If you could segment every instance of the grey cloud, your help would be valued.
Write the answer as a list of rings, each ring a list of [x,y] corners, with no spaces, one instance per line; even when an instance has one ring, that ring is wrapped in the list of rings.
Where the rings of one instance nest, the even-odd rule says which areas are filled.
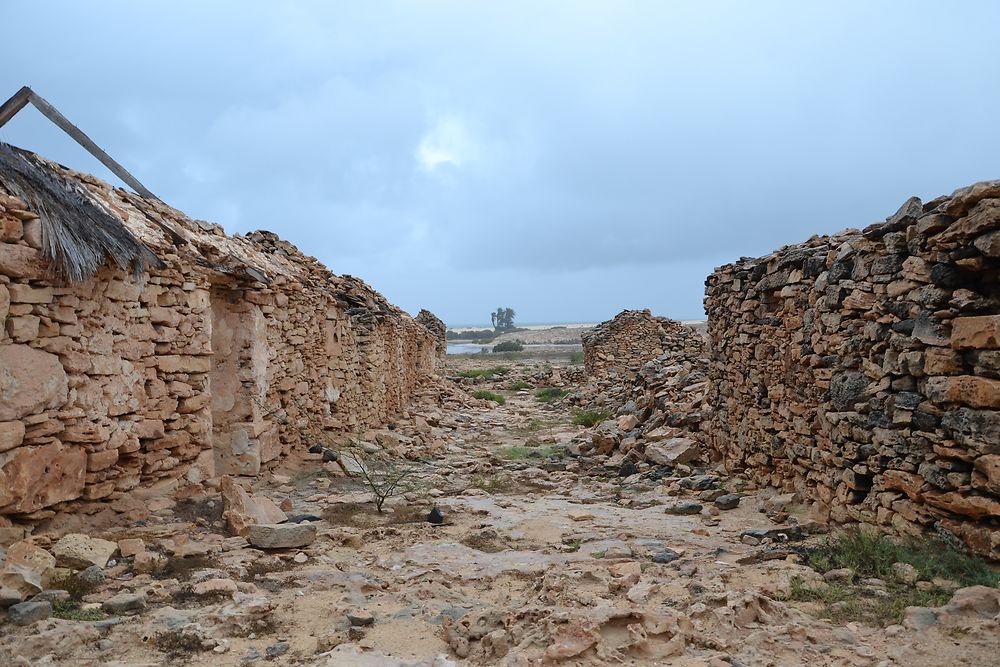
[[[1,46],[0,96],[28,82],[70,116],[160,195],[189,214],[222,222],[232,233],[271,228],[339,271],[356,273],[411,311],[427,305],[450,321],[474,321],[502,301],[532,320],[601,319],[628,305],[681,317],[699,316],[703,276],[718,263],[886,216],[910,194],[932,197],[964,184],[997,176],[1000,138],[993,130],[1000,80],[1000,49],[993,33],[1000,11],[994,3],[840,3],[828,6],[781,2],[676,4],[659,2],[215,3],[34,2],[15,0],[4,5],[9,30]],[[109,178],[107,173],[43,122],[27,114],[0,131],[0,138]]]

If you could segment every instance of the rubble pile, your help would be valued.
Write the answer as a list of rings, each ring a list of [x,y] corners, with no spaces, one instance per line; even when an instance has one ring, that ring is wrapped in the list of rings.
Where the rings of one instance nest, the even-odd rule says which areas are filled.
[[[701,429],[704,418],[703,401],[706,389],[707,361],[703,336],[693,329],[671,319],[652,316],[648,310],[626,311],[593,329],[598,334],[585,337],[585,360],[589,360],[588,371],[589,384],[582,390],[579,401],[583,405],[606,410],[616,416],[595,427],[590,451],[600,455],[623,454],[628,461],[645,461],[655,466],[686,464],[702,456],[701,443],[706,441]],[[658,356],[644,361],[648,352],[656,352]]]
[[[148,200],[1,143],[6,167],[0,171],[0,435],[0,511],[25,525],[54,516],[55,511],[96,501],[110,504],[143,488],[162,493],[221,474],[253,475],[300,444],[303,424],[317,423],[330,432],[347,433],[379,426],[400,413],[432,374],[441,348],[436,337],[357,278],[336,275],[268,231],[227,237],[219,226],[189,218],[159,202]],[[93,274],[76,281],[63,275],[80,271],[79,258],[98,257]],[[74,202],[56,218],[46,212],[60,199]],[[132,247],[132,256],[105,256]]]
[[[666,354],[693,356],[703,356],[704,340],[699,333],[677,321],[662,317],[656,317],[646,310],[624,310],[612,319],[602,323],[582,335],[585,368],[588,377],[597,381],[617,385],[628,384],[645,363]]]
[[[855,520],[914,534],[930,527],[954,535],[979,553],[1000,559],[1000,180],[973,185],[925,204],[913,197],[883,223],[789,246],[759,259],[744,259],[717,269],[707,282],[705,299],[711,345],[707,432],[711,448],[723,457],[729,470],[748,471],[758,483],[793,489],[814,503],[821,516],[840,521]]]

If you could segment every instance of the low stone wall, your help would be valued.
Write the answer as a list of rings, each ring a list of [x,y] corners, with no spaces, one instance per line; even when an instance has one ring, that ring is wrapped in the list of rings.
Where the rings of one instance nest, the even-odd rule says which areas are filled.
[[[705,284],[710,346],[709,435],[711,446],[732,470],[748,471],[758,482],[797,491],[836,521],[856,520],[910,533],[932,528],[953,534],[981,554],[1000,559],[1000,181],[978,184],[924,204],[913,198],[883,223],[787,247],[760,259],[746,259],[717,269]]]
[[[684,356],[700,356],[704,345],[703,337],[699,333],[675,320],[651,315],[649,309],[641,310],[624,310],[611,320],[602,323],[583,334],[582,341],[586,373],[590,378],[599,379],[614,378],[617,384],[624,385],[634,378],[644,364],[662,355],[674,353]]]
[[[135,275],[109,265],[87,280],[73,285],[53,277],[44,251],[46,234],[57,233],[28,202],[13,195],[15,175],[0,172],[0,426],[0,514],[42,520],[72,502],[115,500],[140,488],[166,488],[185,478],[194,481],[221,473],[255,475],[264,465],[302,443],[304,434],[319,428],[340,435],[381,425],[405,407],[424,378],[434,373],[438,343],[433,335],[358,279],[338,276],[271,233],[256,232],[246,237],[227,237],[218,226],[190,219],[177,211],[32,156],[33,163],[55,181],[66,183],[109,214],[158,256],[164,265]]]

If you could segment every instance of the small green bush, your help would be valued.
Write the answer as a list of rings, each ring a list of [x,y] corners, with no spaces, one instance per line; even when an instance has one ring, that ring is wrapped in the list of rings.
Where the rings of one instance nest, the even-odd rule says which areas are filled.
[[[855,572],[857,579],[876,578],[885,581],[886,594],[882,596],[866,595],[863,587],[855,583],[830,583],[823,581],[809,582],[798,576],[791,577],[789,594],[783,599],[820,603],[819,615],[835,622],[859,621],[881,625],[901,622],[907,606],[937,607],[945,604],[951,597],[951,592],[937,586],[921,589],[897,577],[892,567],[897,562],[908,563],[917,570],[919,579],[927,581],[937,578],[951,579],[961,586],[982,585],[994,587],[1000,580],[1000,572],[994,571],[985,561],[934,538],[897,540],[872,530],[857,529],[838,533],[819,546],[804,551],[805,562],[820,573],[841,568],[849,568]]]
[[[896,540],[874,530],[866,529],[855,529],[841,532],[830,538],[823,544],[806,552],[806,561],[813,569],[823,572],[839,568],[852,568],[859,576],[889,579],[893,577],[892,565],[897,562],[907,563],[916,568],[922,579],[930,580],[936,577],[955,580],[964,586],[981,585],[995,587],[1000,581],[1000,572],[994,571],[982,560],[969,553],[957,549],[935,538]]]
[[[530,389],[532,385],[522,380],[519,380],[514,382],[509,385],[509,389],[513,391],[518,391],[528,389]]]
[[[570,357],[570,364],[578,365],[584,363],[584,353],[581,351],[577,351],[572,353]]]
[[[474,392],[473,396],[478,399],[484,399],[502,405],[506,404],[506,400],[503,396],[487,390],[479,390]]]
[[[551,402],[562,398],[566,396],[570,393],[568,390],[560,388],[551,387],[540,389],[535,393],[535,397],[542,402]]]
[[[510,352],[519,352],[524,350],[524,345],[519,341],[505,341],[496,345],[492,348],[493,353]]]
[[[516,446],[501,448],[498,454],[503,458],[509,460],[523,460],[531,458],[543,459],[553,457],[559,457],[564,455],[565,451],[562,447],[556,446],[538,447]]]
[[[98,621],[103,619],[107,616],[99,609],[92,609],[82,610],[80,602],[72,601],[58,601],[53,603],[52,612],[52,616],[59,619],[75,621]]]
[[[597,409],[579,410],[574,413],[573,420],[573,424],[589,427],[593,426],[610,418],[612,414],[606,409]]]

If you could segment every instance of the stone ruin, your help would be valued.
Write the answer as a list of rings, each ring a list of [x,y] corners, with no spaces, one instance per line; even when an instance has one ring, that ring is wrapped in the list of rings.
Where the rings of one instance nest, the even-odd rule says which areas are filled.
[[[447,328],[443,321],[426,309],[421,309],[415,319],[415,321],[421,324],[426,328],[434,335],[436,344],[436,357],[438,362],[443,369],[447,352]]]
[[[685,464],[697,458],[705,439],[701,433],[702,413],[707,375],[707,354],[704,336],[697,330],[669,318],[653,316],[648,310],[624,310],[614,318],[597,326],[583,336],[584,358],[589,382],[587,402],[605,407],[618,416],[616,420],[601,425],[593,435],[594,451],[599,454],[615,453],[608,462],[612,467],[644,459],[652,465]]]
[[[599,326],[583,340],[593,403],[610,407],[617,416],[594,429],[592,445],[615,465],[642,458],[652,465],[675,465],[697,460],[719,462],[730,472],[748,475],[756,483],[795,492],[813,504],[818,518],[838,522],[863,522],[908,535],[930,530],[956,538],[981,555],[1000,560],[1000,181],[977,184],[924,204],[914,197],[883,223],[785,247],[763,258],[746,259],[717,269],[705,284],[709,341],[704,353],[683,325],[639,311],[626,311]]]
[[[649,309],[641,310],[624,310],[613,319],[600,324],[583,334],[582,341],[586,374],[591,378],[614,379],[618,384],[630,382],[644,364],[664,354],[701,356],[703,351],[703,339],[700,334],[689,327],[668,318],[652,316]]]
[[[711,346],[708,434],[711,448],[731,470],[747,471],[758,482],[796,491],[815,503],[820,513],[837,521],[854,520],[910,533],[932,528],[952,534],[983,555],[1000,560],[1000,181],[976,184],[924,204],[913,197],[883,223],[784,248],[760,259],[744,259],[718,269],[708,279],[705,300]]]
[[[421,382],[433,374],[443,352],[441,334],[416,322],[356,277],[336,275],[269,231],[227,237],[219,226],[193,219],[155,200],[145,199],[11,146],[0,144],[0,415],[0,513],[21,520],[39,520],[87,502],[167,492],[183,480],[196,481],[224,474],[256,475],[265,465],[304,443],[306,425],[315,424],[328,433],[348,434],[382,424],[405,407]],[[0,515],[0,529],[12,525]]]

